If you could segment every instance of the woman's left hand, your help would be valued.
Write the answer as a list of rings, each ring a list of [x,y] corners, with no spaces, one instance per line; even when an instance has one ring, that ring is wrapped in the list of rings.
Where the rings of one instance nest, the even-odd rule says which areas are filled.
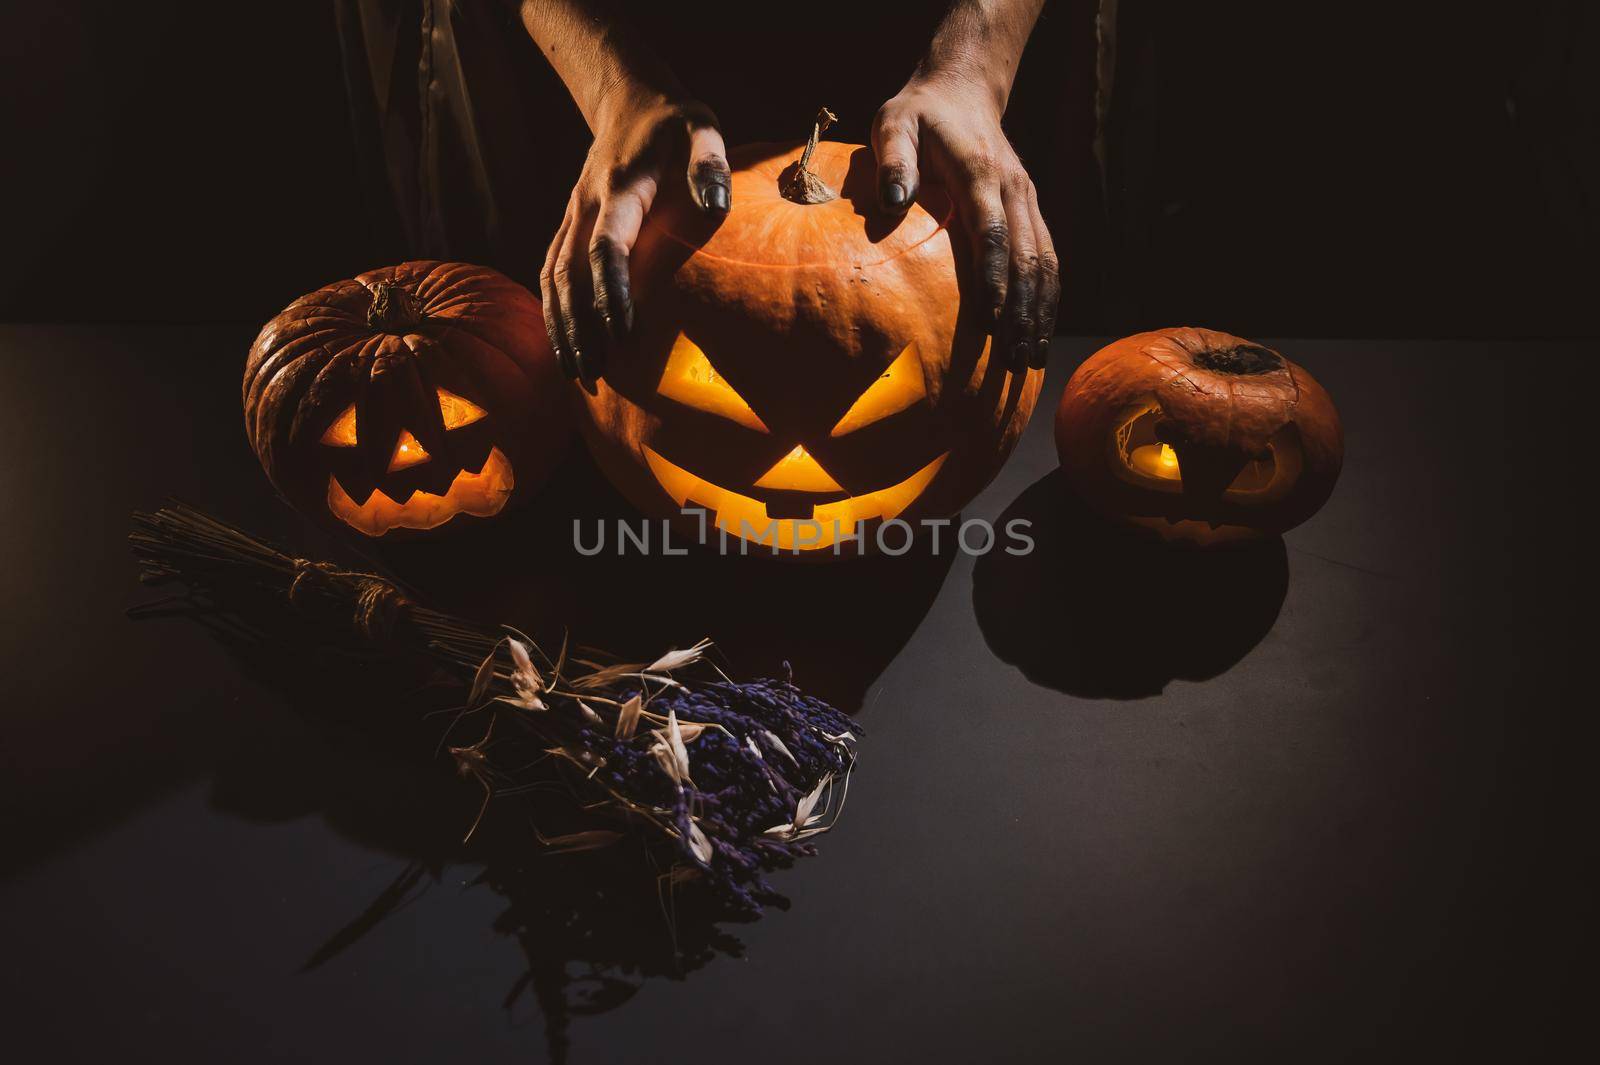
[[[878,190],[881,207],[890,212],[904,212],[916,197],[924,173],[950,192],[971,245],[986,321],[994,336],[993,350],[1003,353],[1012,369],[1043,366],[1055,322],[1060,289],[1058,260],[1051,237],[1040,213],[1035,186],[1001,128],[1001,109],[991,89],[950,73],[919,74],[880,109],[873,123],[872,142],[878,165]]]

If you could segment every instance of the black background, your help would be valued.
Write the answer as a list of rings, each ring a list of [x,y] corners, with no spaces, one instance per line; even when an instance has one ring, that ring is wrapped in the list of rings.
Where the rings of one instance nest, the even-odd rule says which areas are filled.
[[[1592,58],[1600,42],[1594,5],[1575,0],[1497,4],[1199,3],[1122,0],[1116,80],[1107,130],[1109,193],[1103,196],[1093,156],[1093,4],[1055,0],[1026,54],[1006,124],[1036,179],[1069,272],[1062,331],[1118,333],[1188,321],[1248,335],[1353,336],[1591,336],[1599,90]],[[213,4],[63,3],[12,5],[0,43],[0,107],[4,107],[6,254],[0,261],[0,318],[16,321],[262,321],[304,290],[405,256],[381,185],[353,147],[332,4],[304,2],[249,9]],[[694,58],[723,46],[735,68],[780,69],[836,102],[843,138],[862,140],[872,110],[906,73],[928,6],[817,4],[819,26],[749,12],[750,5],[659,5],[657,38],[697,89],[708,80]],[[764,98],[710,87],[703,92],[722,113],[731,144],[804,125],[804,115],[777,122]],[[582,149],[577,145],[551,156],[551,230]],[[552,80],[553,106],[572,111]]]

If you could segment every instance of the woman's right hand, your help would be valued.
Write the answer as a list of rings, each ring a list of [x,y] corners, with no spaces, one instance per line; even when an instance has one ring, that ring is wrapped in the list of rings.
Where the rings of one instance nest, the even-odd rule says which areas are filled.
[[[596,111],[595,138],[539,275],[545,324],[563,370],[591,390],[605,370],[609,347],[626,336],[634,324],[628,259],[663,180],[676,180],[684,165],[692,201],[709,215],[722,216],[731,207],[731,176],[716,118],[703,103],[618,86]]]

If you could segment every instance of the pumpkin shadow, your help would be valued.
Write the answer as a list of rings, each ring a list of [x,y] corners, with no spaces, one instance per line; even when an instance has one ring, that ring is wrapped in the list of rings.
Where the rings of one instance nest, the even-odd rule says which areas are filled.
[[[1201,551],[1174,547],[1132,536],[1089,512],[1058,469],[1033,484],[1014,500],[996,523],[1000,528],[1017,519],[1028,520],[1036,548],[1026,556],[992,552],[978,559],[974,571],[973,600],[978,623],[991,650],[1034,682],[1076,696],[1127,699],[1157,695],[1173,679],[1202,680],[1217,676],[1238,662],[1272,629],[1286,595],[1289,572],[1282,538],[1224,550]]]
[[[444,543],[399,543],[374,550],[382,564],[415,589],[428,605],[483,622],[514,624],[551,651],[569,638],[573,646],[596,648],[628,660],[648,661],[707,636],[717,643],[719,663],[735,679],[781,675],[787,662],[799,687],[847,712],[858,712],[867,689],[908,640],[933,603],[954,560],[954,553],[935,554],[920,543],[902,556],[853,558],[817,563],[758,557],[758,548],[743,556],[732,537],[724,555],[714,537],[708,547],[668,540],[672,554],[663,553],[663,524],[649,523],[649,552],[619,545],[618,523],[643,531],[638,513],[597,473],[586,453],[576,450],[571,460],[537,500],[517,513]],[[590,549],[604,528],[604,549],[586,556],[575,547],[575,535]]]
[[[453,772],[438,738],[451,728],[451,717],[427,715],[460,694],[426,686],[423,669],[409,669],[402,655],[365,655],[373,669],[355,669],[316,641],[290,612],[252,612],[252,618],[279,619],[247,631],[221,620],[238,602],[196,618],[213,629],[240,668],[283,703],[256,721],[217,762],[209,800],[214,809],[260,826],[316,817],[342,838],[392,857],[398,873],[345,921],[310,929],[302,973],[342,958],[420,896],[449,883],[492,893],[502,902],[492,928],[525,956],[525,970],[505,989],[501,1004],[514,1025],[541,1018],[550,1061],[567,1060],[572,1019],[620,1008],[653,979],[682,979],[720,957],[744,957],[744,944],[729,927],[760,919],[736,909],[695,881],[666,887],[657,855],[636,835],[603,850],[558,854],[539,849],[534,831],[550,836],[590,825],[569,793],[556,787],[491,802],[469,841],[463,841],[479,812],[483,792]],[[470,742],[469,730],[457,727],[450,742]]]

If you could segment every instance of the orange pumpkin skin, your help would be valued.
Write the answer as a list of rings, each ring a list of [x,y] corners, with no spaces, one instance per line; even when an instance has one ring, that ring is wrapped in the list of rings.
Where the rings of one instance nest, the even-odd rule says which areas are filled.
[[[867,517],[865,551],[871,551],[877,522],[893,517],[909,522],[954,514],[991,480],[1015,444],[1035,405],[1043,372],[1012,373],[987,357],[987,337],[973,313],[961,314],[964,269],[947,229],[952,213],[944,194],[930,188],[898,223],[876,211],[872,152],[864,147],[827,142],[817,145],[810,169],[841,195],[825,203],[796,203],[779,194],[779,176],[800,158],[801,147],[752,145],[731,153],[733,209],[719,224],[665,193],[650,214],[631,258],[638,307],[629,349],[608,360],[607,375],[585,399],[583,434],[599,466],[631,502],[649,516],[672,518],[691,542],[721,526],[735,545],[740,518],[779,522],[771,538],[749,537],[748,553],[827,558],[864,553],[858,543],[833,544],[831,532],[800,550],[796,521],[809,518],[823,526],[845,514],[844,537],[854,529],[854,515]],[[686,378],[680,362],[686,351],[699,367],[700,379]],[[680,515],[684,505],[708,510],[706,520]],[[795,477],[780,473],[784,457],[789,456]],[[885,533],[885,542],[899,544],[904,535]]]
[[[248,354],[243,381],[244,422],[251,445],[273,485],[290,504],[322,524],[368,536],[409,537],[460,526],[464,515],[487,517],[538,489],[558,462],[572,432],[567,389],[544,331],[539,303],[528,291],[494,270],[465,264],[422,261],[376,270],[325,287],[295,301],[262,329]]]
[[[1087,503],[1105,517],[1176,542],[1206,546],[1253,540],[1287,531],[1315,513],[1330,496],[1342,464],[1344,434],[1331,399],[1310,374],[1278,353],[1222,332],[1186,327],[1146,332],[1114,342],[1087,359],[1069,380],[1056,414],[1056,440],[1063,472]]]

